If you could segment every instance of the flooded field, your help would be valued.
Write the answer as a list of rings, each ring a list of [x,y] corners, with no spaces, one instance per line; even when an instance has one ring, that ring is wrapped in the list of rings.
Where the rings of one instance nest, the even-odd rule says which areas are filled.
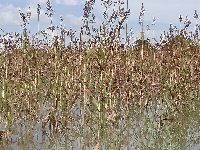
[[[83,149],[89,150],[105,149],[109,150],[124,149],[130,150],[135,149],[164,149],[168,150],[170,149],[199,150],[200,146],[200,109],[198,105],[195,105],[185,109],[181,112],[177,112],[171,108],[161,103],[161,105],[156,105],[142,109],[137,108],[135,105],[130,104],[126,106],[116,107],[112,114],[110,114],[106,111],[101,114],[102,118],[100,120],[98,111],[94,111],[90,113],[86,112],[84,117],[81,113],[80,107],[75,108],[69,119],[62,116],[64,113],[62,109],[55,111],[49,107],[42,110],[42,116],[40,110],[33,119],[28,118],[29,113],[24,110],[24,112],[19,112],[20,117],[22,115],[22,119],[5,120],[1,122],[1,129],[7,132],[2,136],[1,145],[1,149],[42,149],[46,150],[50,149],[61,150],[70,149],[74,150]]]
[[[145,11],[143,2],[139,18],[139,23],[142,27],[141,38],[135,41],[131,41],[132,31],[129,35],[126,23],[126,34],[125,43],[120,43],[120,33],[130,13],[127,0],[127,10],[122,9],[123,2],[119,3],[119,11],[114,10],[110,18],[107,12],[111,5],[110,1],[102,1],[106,9],[104,15],[105,22],[99,27],[90,29],[91,25],[87,25],[90,17],[92,25],[95,21],[95,16],[90,14],[95,4],[94,0],[86,1],[84,7],[83,26],[78,32],[78,38],[72,28],[66,30],[62,24],[63,20],[61,15],[60,26],[53,26],[53,10],[50,0],[47,0],[47,13],[44,14],[50,18],[51,26],[47,28],[52,34],[39,30],[40,4],[37,8],[38,20],[38,31],[35,36],[31,37],[27,29],[31,15],[30,6],[26,15],[19,9],[19,14],[23,21],[23,34],[17,33],[5,33],[0,39],[0,119],[0,149],[11,150],[62,150],[99,150],[156,150],[200,150],[200,57],[199,32],[200,28],[197,23],[194,34],[187,33],[187,27],[191,24],[186,15],[186,21],[183,28],[177,29],[170,24],[169,32],[164,32],[160,38],[160,42],[152,42],[145,38],[143,17]],[[53,35],[53,30],[61,31],[58,36]],[[66,45],[65,36],[70,38],[69,45]],[[193,18],[198,19],[197,10]],[[155,16],[152,22],[155,26]],[[183,16],[179,16],[180,22]]]

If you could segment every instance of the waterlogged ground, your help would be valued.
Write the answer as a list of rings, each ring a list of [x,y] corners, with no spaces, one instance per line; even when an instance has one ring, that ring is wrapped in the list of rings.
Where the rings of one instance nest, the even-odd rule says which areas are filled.
[[[24,119],[14,118],[10,119],[2,117],[8,115],[1,113],[1,132],[6,131],[2,134],[1,145],[1,149],[30,150],[40,149],[45,150],[50,149],[61,150],[72,149],[76,150],[83,149],[91,149],[116,150],[125,149],[129,150],[140,149],[163,149],[200,150],[200,108],[198,103],[195,103],[182,109],[178,107],[170,107],[164,104],[159,100],[156,105],[152,104],[145,108],[140,108],[135,104],[124,105],[123,107],[116,107],[112,114],[105,111],[101,113],[94,109],[90,113],[81,111],[79,102],[71,114],[66,115],[61,108],[57,111],[50,107],[45,107],[38,110],[34,117],[29,115],[32,114],[25,110],[22,112],[14,112]]]

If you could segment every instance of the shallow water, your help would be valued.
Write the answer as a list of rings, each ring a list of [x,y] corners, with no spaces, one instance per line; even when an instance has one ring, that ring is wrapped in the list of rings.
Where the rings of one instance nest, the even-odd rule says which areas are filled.
[[[67,118],[62,115],[63,110],[55,111],[52,109],[43,109],[42,115],[39,118],[39,110],[37,116],[33,119],[28,118],[20,119],[16,118],[11,121],[1,118],[1,130],[5,130],[7,134],[1,141],[1,149],[28,149],[41,149],[45,150],[50,149],[57,149],[61,150],[68,149],[72,149],[76,150],[83,149],[92,150],[95,146],[105,150],[124,149],[130,150],[135,149],[183,149],[200,150],[200,116],[198,107],[193,107],[192,111],[187,113],[174,111],[173,116],[168,116],[173,109],[166,107],[162,104],[141,109],[133,105],[129,105],[129,110],[126,106],[116,109],[112,115],[105,111],[100,120],[98,111],[94,111],[89,115],[87,111],[85,113],[80,107],[80,102],[69,117]],[[81,111],[85,114],[81,116]],[[24,111],[23,115],[27,115]],[[51,117],[46,117],[50,114]]]

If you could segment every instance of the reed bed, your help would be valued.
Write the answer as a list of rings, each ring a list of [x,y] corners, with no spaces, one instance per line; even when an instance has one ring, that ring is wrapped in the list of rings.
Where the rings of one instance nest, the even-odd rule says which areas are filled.
[[[96,135],[96,148],[105,139],[109,140],[106,134],[106,129],[117,127],[123,114],[117,111],[125,108],[128,110],[139,108],[140,111],[146,108],[155,106],[161,102],[163,109],[167,108],[167,115],[158,117],[164,119],[172,120],[177,114],[192,110],[199,105],[200,89],[200,48],[196,38],[189,38],[185,32],[187,27],[180,31],[178,35],[173,35],[173,31],[157,44],[153,44],[146,40],[137,40],[135,46],[131,45],[129,41],[130,37],[128,32],[125,45],[119,43],[120,33],[120,29],[127,18],[130,10],[118,15],[115,11],[109,19],[107,14],[104,15],[107,21],[100,30],[92,29],[96,35],[91,33],[88,23],[90,13],[95,3],[91,0],[86,2],[84,10],[84,22],[79,39],[73,37],[73,30],[66,31],[62,26],[61,35],[54,37],[51,45],[38,43],[42,42],[38,38],[31,41],[26,31],[26,16],[21,12],[24,23],[24,38],[19,38],[13,41],[7,41],[4,38],[4,50],[0,54],[0,89],[1,117],[7,119],[7,137],[11,136],[13,127],[12,124],[16,119],[23,120],[31,120],[35,119],[41,123],[43,131],[46,132],[45,126],[49,123],[55,132],[70,128],[75,124],[78,126],[79,131],[84,130],[84,139],[87,139],[87,130]],[[51,22],[51,26],[52,33],[55,28],[52,24],[53,9],[49,0],[47,1],[49,15]],[[109,23],[115,19],[115,17],[121,18],[116,28],[109,27]],[[70,36],[71,40],[69,45],[65,47],[65,35]],[[109,9],[110,4],[104,0],[105,9]],[[84,36],[90,36],[89,41],[83,41]],[[98,130],[93,129],[92,124],[98,124]],[[49,113],[43,114],[43,110],[49,110]],[[39,9],[38,7],[38,22],[39,20]],[[41,31],[40,32],[45,36],[45,32]],[[32,126],[37,123],[33,121]]]

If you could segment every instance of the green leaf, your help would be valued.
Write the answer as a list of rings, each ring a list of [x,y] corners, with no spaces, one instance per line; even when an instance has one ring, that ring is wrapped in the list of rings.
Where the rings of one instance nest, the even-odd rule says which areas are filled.
[[[100,124],[100,122],[98,118],[92,118],[92,120],[96,122],[96,124],[97,122],[99,126]]]
[[[100,122],[98,118],[88,118],[86,121],[86,125],[90,120],[93,121],[94,121],[99,124]]]
[[[27,54],[28,60],[31,60],[31,57],[28,55]]]
[[[97,100],[93,97],[93,103],[96,107],[98,110],[99,112],[100,110],[100,105]]]
[[[6,112],[8,113],[7,118],[8,116],[8,121],[11,121],[11,112],[10,111]]]
[[[41,35],[45,36],[43,32],[39,31],[38,34],[38,35],[43,34]]]
[[[106,25],[103,24],[104,35],[106,32]]]
[[[87,60],[93,53],[96,49],[96,47],[95,47],[93,48],[92,48],[88,51],[86,56],[84,57],[83,64],[87,61]]]
[[[105,56],[105,55],[102,49],[99,49],[101,59],[102,58],[106,57]]]
[[[26,48],[26,42],[24,40],[23,45],[23,50],[27,49]]]

